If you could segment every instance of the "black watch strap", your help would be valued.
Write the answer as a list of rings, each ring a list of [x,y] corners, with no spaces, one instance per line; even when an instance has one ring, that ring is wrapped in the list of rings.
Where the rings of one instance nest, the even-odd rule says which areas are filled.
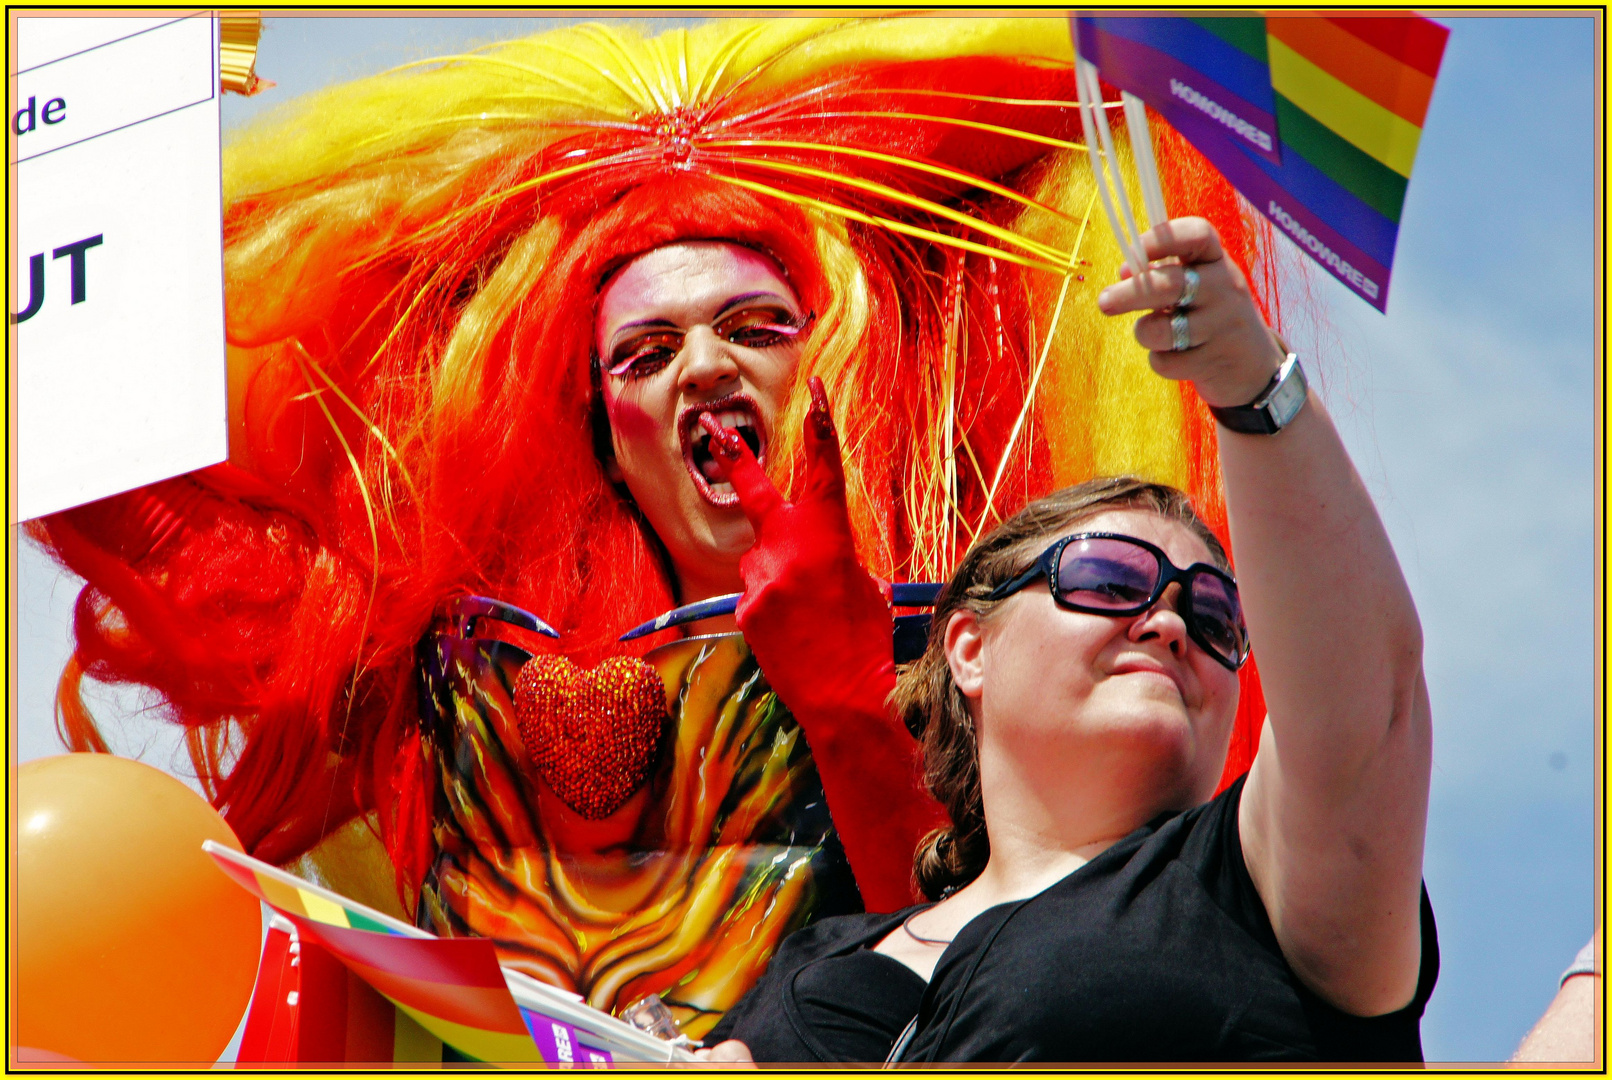
[[[1250,405],[1235,407],[1210,406],[1210,411],[1218,423],[1232,431],[1245,434],[1272,435],[1286,427],[1299,412],[1307,398],[1307,380],[1296,354],[1288,353],[1286,359],[1272,379]]]

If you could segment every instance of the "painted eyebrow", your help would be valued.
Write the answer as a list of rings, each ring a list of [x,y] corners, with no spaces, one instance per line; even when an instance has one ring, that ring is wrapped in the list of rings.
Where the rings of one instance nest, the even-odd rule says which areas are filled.
[[[615,331],[609,344],[607,351],[613,352],[622,342],[622,336],[629,331],[646,328],[661,328],[680,329],[675,322],[665,319],[646,319],[624,324]]]
[[[774,292],[764,290],[744,294],[731,298],[721,307],[713,318],[719,319],[735,308],[756,299],[773,299],[788,307],[794,306],[784,297]]]

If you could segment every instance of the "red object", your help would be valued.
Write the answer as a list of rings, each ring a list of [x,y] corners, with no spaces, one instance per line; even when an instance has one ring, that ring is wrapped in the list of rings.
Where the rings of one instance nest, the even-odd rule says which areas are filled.
[[[348,969],[327,951],[303,939],[300,944],[297,1016],[294,1044],[297,1062],[348,1062],[347,1034],[351,997],[363,995],[350,982]],[[362,1020],[365,1012],[360,1004],[354,1020]],[[360,1038],[359,1043],[380,1041]],[[387,1046],[386,1060],[392,1057]]]
[[[892,911],[912,903],[912,854],[925,833],[946,823],[946,814],[921,786],[917,744],[884,703],[895,685],[891,610],[879,585],[857,560],[847,508],[839,443],[820,381],[812,377],[813,407],[806,420],[807,479],[800,498],[784,502],[741,437],[703,418],[719,461],[757,535],[755,544],[740,562],[745,587],[735,618],[775,692],[797,718],[814,755],[827,803],[868,911]]]
[[[646,781],[654,762],[656,745],[669,718],[664,685],[654,667],[635,657],[612,657],[587,672],[560,656],[535,656],[522,667],[514,691],[517,719],[530,766],[572,810],[591,821],[603,820],[621,808]]]
[[[391,1063],[399,1059],[396,1026],[400,1022],[395,1006],[329,951],[305,937],[296,942],[285,930],[271,928],[266,938],[253,999],[236,1057],[237,1068],[295,1063]],[[428,1037],[422,1048],[431,1048]]]
[[[1384,12],[1377,16],[1343,14],[1325,17],[1327,21],[1345,30],[1393,59],[1410,66],[1430,77],[1437,75],[1449,33],[1448,28],[1408,12]]]
[[[237,1064],[281,1062],[293,1060],[297,1004],[289,995],[298,990],[298,965],[294,967],[290,936],[286,931],[271,927],[266,936],[252,998],[237,1055]]]
[[[295,941],[286,931],[271,927],[266,939],[253,998],[237,1056],[237,1065],[303,1062],[392,1061],[393,1005],[350,973],[340,961],[315,943]]]

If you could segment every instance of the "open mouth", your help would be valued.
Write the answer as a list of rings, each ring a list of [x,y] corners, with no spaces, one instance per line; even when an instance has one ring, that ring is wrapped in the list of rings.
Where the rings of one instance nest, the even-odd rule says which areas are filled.
[[[759,460],[763,457],[764,430],[756,404],[745,394],[734,394],[717,400],[686,407],[680,419],[680,423],[685,463],[701,496],[714,506],[727,507],[737,506],[738,498],[731,484],[721,479],[721,471],[710,446],[711,436],[699,422],[700,415],[709,413],[723,428],[736,430]]]

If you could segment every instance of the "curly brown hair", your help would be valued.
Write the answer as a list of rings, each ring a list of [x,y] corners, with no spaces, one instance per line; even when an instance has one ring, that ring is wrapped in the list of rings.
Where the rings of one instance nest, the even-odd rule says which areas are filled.
[[[1220,542],[1195,512],[1187,496],[1175,488],[1127,476],[1091,480],[1031,502],[973,545],[937,598],[925,653],[902,670],[890,704],[922,742],[926,784],[950,814],[952,825],[929,833],[915,853],[913,878],[928,899],[939,899],[973,880],[983,869],[991,852],[982,808],[976,735],[966,700],[954,682],[944,648],[945,629],[954,611],[968,610],[985,620],[1004,601],[987,599],[993,589],[1025,572],[1051,539],[1068,533],[1080,522],[1112,510],[1141,509],[1180,523],[1206,544],[1216,565],[1229,570],[1229,560]]]

